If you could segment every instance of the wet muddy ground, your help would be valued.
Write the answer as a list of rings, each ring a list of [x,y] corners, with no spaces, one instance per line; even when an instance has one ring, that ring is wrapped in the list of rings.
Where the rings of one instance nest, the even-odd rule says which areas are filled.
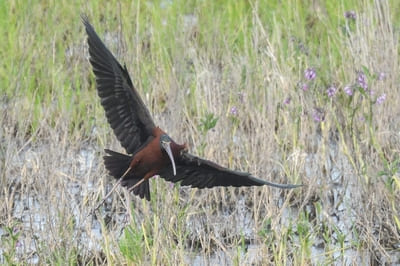
[[[112,184],[102,171],[101,151],[89,146],[71,150],[65,149],[62,164],[45,167],[51,159],[47,151],[53,147],[27,145],[14,156],[10,156],[6,166],[13,175],[5,177],[11,185],[7,188],[5,209],[9,218],[18,221],[12,229],[19,235],[15,247],[16,256],[29,263],[35,264],[39,263],[38,250],[43,248],[43,243],[54,242],[52,230],[60,231],[60,219],[65,219],[66,233],[74,232],[73,240],[80,249],[89,254],[102,252],[104,247],[102,230],[110,230],[116,239],[120,238],[124,227],[129,219],[123,207],[116,208],[113,203],[117,198],[111,196],[100,210],[104,220],[99,221],[96,216],[88,215],[94,205],[87,201],[102,186],[110,189]],[[329,169],[321,169],[321,159],[315,154],[298,154],[305,162],[305,173],[309,179],[315,178],[315,185],[324,188],[316,199],[294,206],[289,206],[279,191],[269,190],[276,196],[275,207],[281,216],[280,221],[283,225],[289,225],[298,219],[299,209],[304,209],[308,215],[313,216],[316,224],[309,226],[311,259],[311,263],[316,264],[322,263],[367,265],[374,264],[374,255],[368,250],[357,247],[354,242],[360,241],[355,229],[362,220],[361,214],[367,212],[360,203],[364,198],[357,184],[358,178],[347,178],[354,174],[346,157],[340,153],[336,145],[332,144],[326,158]],[[242,265],[256,265],[264,262],[262,254],[267,246],[259,241],[261,233],[255,223],[261,218],[255,217],[250,196],[240,193],[235,200],[236,204],[208,206],[215,209],[207,213],[206,207],[199,205],[199,212],[190,214],[185,220],[187,233],[184,245],[186,249],[185,263],[192,265],[232,265],[238,263]],[[381,252],[386,255],[380,257],[380,261],[393,265],[400,263],[400,242],[393,242],[393,248]],[[170,189],[179,189],[181,197],[188,199],[191,190],[187,188],[174,188],[169,184]],[[313,232],[325,227],[335,228],[326,236],[332,240],[326,241],[323,233]],[[0,237],[4,240],[10,235],[6,228],[0,226]],[[2,246],[0,253],[0,262],[5,263],[4,250],[8,247]],[[46,178],[58,178],[50,186],[43,181]],[[205,244],[206,236],[212,235],[213,244]],[[326,242],[329,242],[331,253],[326,253]],[[121,188],[117,194],[122,198],[126,197]],[[137,212],[135,219],[142,220],[141,213]],[[291,239],[293,246],[299,240],[295,237]],[[204,245],[212,248],[206,252],[202,249]],[[165,208],[174,211],[167,201]],[[329,180],[320,180],[320,176],[328,176]],[[56,199],[48,199],[50,195],[56,195]],[[322,171],[328,171],[328,175],[323,175]],[[110,224],[102,226],[103,221]],[[139,200],[134,204],[142,204]],[[294,230],[300,229],[294,225]],[[52,193],[45,193],[50,189]]]

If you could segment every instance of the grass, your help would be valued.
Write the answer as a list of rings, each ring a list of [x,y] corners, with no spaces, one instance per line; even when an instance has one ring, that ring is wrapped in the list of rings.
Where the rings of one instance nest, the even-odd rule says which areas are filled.
[[[339,264],[395,264],[400,262],[400,194],[399,163],[400,133],[399,108],[399,3],[395,1],[290,1],[286,3],[279,1],[113,1],[87,3],[83,1],[12,1],[0,1],[0,143],[0,262],[7,264],[202,264],[274,264],[278,265]],[[134,198],[121,188],[109,199],[94,217],[87,215],[112,185],[102,163],[103,148],[122,151],[105,118],[96,93],[94,79],[87,57],[86,37],[80,18],[80,13],[86,13],[102,38],[121,62],[126,64],[136,87],[152,113],[155,121],[179,143],[187,142],[192,152],[229,167],[246,171],[275,182],[304,183],[304,188],[288,191],[266,188],[226,189],[218,188],[201,191],[167,183],[155,177],[151,182],[151,203]]]

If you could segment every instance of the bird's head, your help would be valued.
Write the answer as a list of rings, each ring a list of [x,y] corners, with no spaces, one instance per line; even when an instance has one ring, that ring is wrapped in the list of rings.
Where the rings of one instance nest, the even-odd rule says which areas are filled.
[[[160,136],[160,143],[161,149],[162,149],[166,152],[170,159],[172,164],[173,170],[174,177],[176,174],[176,168],[173,153],[171,147],[172,140],[171,139],[168,135],[164,134]]]

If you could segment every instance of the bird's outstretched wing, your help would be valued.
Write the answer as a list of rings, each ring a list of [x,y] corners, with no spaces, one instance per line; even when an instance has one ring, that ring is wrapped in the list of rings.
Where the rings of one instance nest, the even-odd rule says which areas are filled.
[[[231,186],[235,187],[248,186],[261,186],[266,185],[284,189],[290,189],[302,186],[303,185],[281,184],[274,183],[257,178],[248,173],[244,172],[234,171],[221,166],[213,162],[197,157],[186,152],[182,152],[181,157],[176,162],[176,177],[172,173],[171,166],[166,167],[159,173],[161,177],[168,181],[175,182],[181,182],[181,185],[185,186],[189,186],[202,189],[203,188],[209,188],[217,186],[225,186],[223,187]]]
[[[103,43],[88,20],[86,16],[82,15],[82,20],[88,36],[88,40],[90,60],[96,78],[97,90],[108,121],[121,144],[129,154],[133,153],[151,137],[152,130],[155,126],[150,114],[139,95],[135,89],[129,76],[126,66],[122,67],[121,65]]]

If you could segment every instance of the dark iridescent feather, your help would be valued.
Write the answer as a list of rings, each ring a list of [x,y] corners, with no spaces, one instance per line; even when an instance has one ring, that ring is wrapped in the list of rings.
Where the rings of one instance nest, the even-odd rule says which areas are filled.
[[[129,164],[131,161],[131,156],[112,151],[113,150],[104,149],[107,154],[104,158],[104,163],[106,168],[109,172],[109,174],[113,176],[117,179],[122,176],[126,168],[128,168]],[[138,187],[133,190],[133,193],[141,198],[145,198],[150,201],[149,181],[147,180]],[[141,177],[134,176],[134,173],[130,173],[121,181],[121,185],[127,187],[128,189],[137,183],[141,178]]]
[[[183,152],[181,157],[176,162],[176,167],[177,175],[173,176],[170,165],[160,172],[160,176],[168,181],[175,182],[181,182],[181,185],[189,186],[199,188],[209,188],[217,186],[225,186],[223,187],[231,186],[235,187],[246,186],[261,186],[266,185],[286,189],[296,188],[303,185],[281,184],[277,184],[255,177],[248,173],[244,172],[234,171],[207,160],[197,157],[186,152]]]
[[[101,99],[101,103],[105,110],[107,119],[114,131],[117,138],[129,154],[133,154],[142,144],[146,142],[151,135],[152,130],[155,126],[150,114],[134,87],[127,71],[126,67],[122,67],[112,54],[106,47],[98,36],[86,17],[82,17],[88,37],[90,59],[96,79],[98,94]]]

